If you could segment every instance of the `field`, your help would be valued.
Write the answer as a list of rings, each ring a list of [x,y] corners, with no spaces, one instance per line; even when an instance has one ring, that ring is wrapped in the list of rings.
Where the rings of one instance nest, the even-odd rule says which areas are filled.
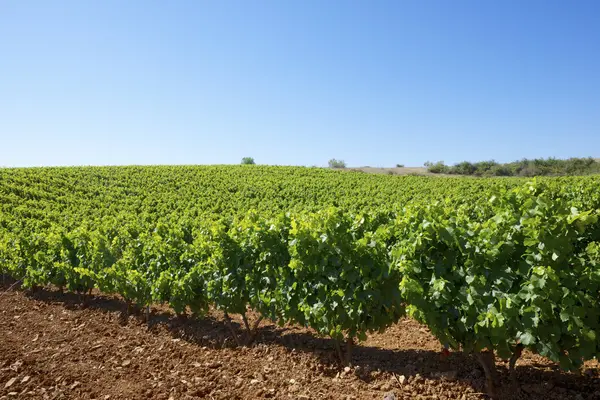
[[[361,171],[367,173],[379,174],[398,175],[408,175],[423,176],[427,176],[436,175],[427,171],[427,168],[423,167],[392,167],[388,168],[380,167],[361,167],[357,168],[348,168],[344,170],[356,172]]]
[[[293,167],[232,166],[184,167],[107,167],[0,169],[0,270],[4,283],[0,301],[3,322],[0,331],[0,396],[40,398],[314,398],[382,398],[390,391],[398,398],[600,398],[595,357],[600,347],[600,222],[600,179],[596,177],[567,177],[532,180],[400,176]]]

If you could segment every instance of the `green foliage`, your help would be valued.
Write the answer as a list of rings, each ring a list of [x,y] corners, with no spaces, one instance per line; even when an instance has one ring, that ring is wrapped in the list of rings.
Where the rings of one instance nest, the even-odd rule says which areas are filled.
[[[307,167],[214,167],[141,167],[0,169],[0,272],[22,280],[26,287],[52,284],[81,294],[94,287],[142,306],[164,302],[180,314],[189,310],[200,316],[211,306],[229,313],[245,314],[251,309],[276,323],[297,323],[337,339],[365,339],[367,333],[384,329],[406,313],[426,324],[441,342],[465,351],[492,350],[506,359],[521,345],[560,364],[564,369],[573,369],[600,351],[600,222],[600,177],[539,178],[532,183],[518,178],[492,179],[409,177],[348,173]],[[488,162],[489,175],[501,175],[503,166]],[[473,163],[460,167],[470,171]]]
[[[596,161],[592,158],[572,158],[564,160],[551,158],[547,159],[536,159],[530,160],[526,159],[506,164],[499,164],[494,161],[484,161],[475,163],[471,163],[466,161],[450,166],[445,166],[442,161],[435,164],[429,163],[424,164],[428,167],[429,172],[436,173],[443,173],[464,175],[487,176],[519,176],[523,177],[546,176],[569,175],[582,175],[600,173],[600,162]]]
[[[293,306],[291,320],[311,327],[317,331],[337,339],[347,338],[364,340],[366,333],[383,329],[397,321],[403,312],[399,290],[400,275],[397,271],[391,270],[387,258],[387,250],[381,232],[373,231],[376,226],[369,216],[349,216],[336,209],[331,208],[316,214],[297,217],[292,220],[290,234],[290,274],[289,281],[293,282],[286,290],[287,297]]]
[[[428,161],[424,164],[427,168],[428,172],[435,173],[446,173],[449,171],[449,167],[445,165],[443,161],[439,161],[435,163],[433,163]]]
[[[598,350],[597,334],[600,321],[597,298],[600,276],[597,267],[598,215],[596,211],[580,212],[563,199],[552,197],[545,185],[533,184],[493,196],[489,205],[451,207],[443,203],[407,209],[395,222],[397,235],[401,238],[393,247],[394,264],[403,276],[401,286],[403,296],[409,304],[408,313],[426,324],[443,343],[468,351],[492,350],[505,359],[510,357],[519,343],[569,369],[579,366],[584,360],[593,358]]]
[[[403,168],[404,166],[404,164],[396,164],[396,168]]]
[[[243,165],[254,165],[255,163],[254,158],[250,157],[243,157],[241,163]]]
[[[495,165],[490,168],[490,169],[485,171],[484,173],[485,175],[496,176],[510,176],[512,175],[512,171],[506,166],[500,165]]]
[[[340,169],[346,168],[346,163],[342,160],[332,159],[328,161],[329,168]]]
[[[454,166],[450,168],[448,172],[454,174],[466,175],[470,175],[474,174],[477,169],[477,167],[473,164],[469,162],[465,161],[460,163],[459,163]]]

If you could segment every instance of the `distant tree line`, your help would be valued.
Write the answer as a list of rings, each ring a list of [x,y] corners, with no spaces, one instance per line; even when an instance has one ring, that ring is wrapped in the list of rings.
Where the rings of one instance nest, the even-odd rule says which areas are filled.
[[[558,159],[553,158],[543,159],[524,159],[509,163],[498,163],[492,160],[472,163],[467,161],[460,162],[452,166],[445,165],[443,161],[439,161],[435,163],[429,162],[425,162],[428,172],[434,173],[481,176],[521,176],[525,177],[542,176],[577,175],[584,175],[600,173],[600,163],[593,158],[590,157],[586,158],[580,158]]]

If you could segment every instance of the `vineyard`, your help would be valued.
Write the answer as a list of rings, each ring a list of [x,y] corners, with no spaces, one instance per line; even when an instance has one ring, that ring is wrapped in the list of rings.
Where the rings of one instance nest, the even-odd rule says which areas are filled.
[[[220,313],[236,347],[253,346],[262,323],[307,328],[318,338],[331,338],[340,370],[355,366],[354,356],[369,336],[397,330],[398,322],[423,324],[445,350],[473,356],[481,364],[489,397],[497,397],[496,359],[507,360],[510,375],[524,352],[548,359],[565,371],[576,371],[599,354],[600,343],[600,176],[537,179],[392,176],[314,168],[247,166],[107,167],[0,169],[0,274],[34,293],[45,286],[76,295],[83,305],[95,293],[120,296],[127,313],[139,313],[150,325],[154,307],[167,307],[181,318],[200,320]]]

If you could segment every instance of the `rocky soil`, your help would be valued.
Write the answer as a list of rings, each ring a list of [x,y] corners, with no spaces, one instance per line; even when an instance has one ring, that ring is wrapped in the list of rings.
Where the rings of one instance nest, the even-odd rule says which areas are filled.
[[[485,399],[485,379],[481,368],[473,357],[456,352],[444,357],[440,345],[423,326],[407,318],[382,334],[375,334],[353,350],[353,367],[342,367],[337,361],[333,342],[304,328],[292,326],[279,327],[263,321],[253,347],[237,347],[219,312],[213,312],[201,320],[177,318],[164,307],[153,308],[149,327],[141,315],[124,316],[124,303],[115,297],[96,295],[89,298],[84,308],[78,296],[45,289],[33,293],[6,286],[0,287],[0,399],[252,399],[263,398],[286,399]],[[497,360],[501,387],[497,396],[502,399],[600,399],[600,383],[597,363],[590,363],[578,374],[560,372],[555,365],[540,357],[526,353],[517,364],[517,385],[511,384],[505,361]],[[242,333],[238,317],[233,324]]]

